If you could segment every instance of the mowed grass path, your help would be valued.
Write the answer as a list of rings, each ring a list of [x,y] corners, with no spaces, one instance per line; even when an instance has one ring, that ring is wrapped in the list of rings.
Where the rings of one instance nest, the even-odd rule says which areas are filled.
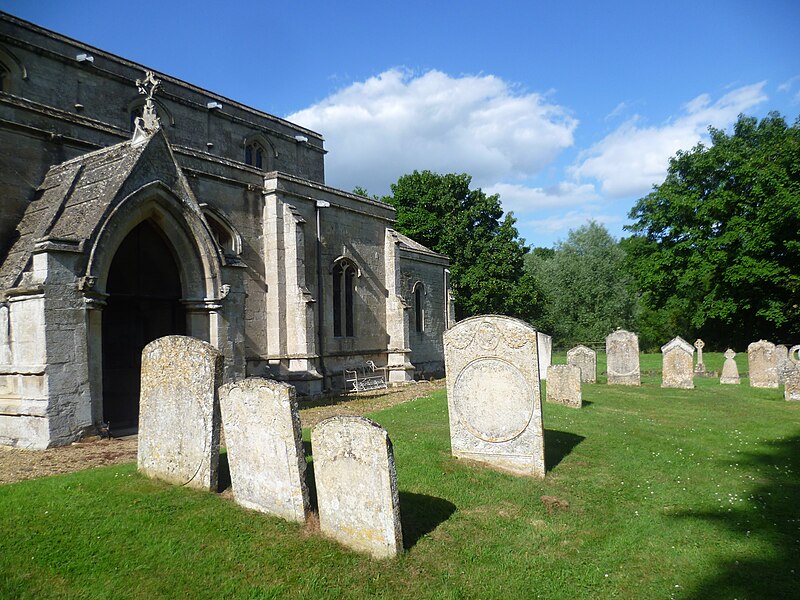
[[[543,481],[515,477],[456,461],[450,454],[445,392],[371,415],[391,433],[397,464],[406,551],[398,560],[378,561],[348,551],[305,528],[240,508],[222,496],[168,486],[139,476],[134,464],[0,486],[0,598],[278,598],[742,598],[788,598],[800,596],[800,405],[783,401],[781,391],[719,385],[716,379],[698,379],[695,390],[662,390],[658,376],[648,376],[640,388],[585,384],[583,410],[544,404],[547,476]]]

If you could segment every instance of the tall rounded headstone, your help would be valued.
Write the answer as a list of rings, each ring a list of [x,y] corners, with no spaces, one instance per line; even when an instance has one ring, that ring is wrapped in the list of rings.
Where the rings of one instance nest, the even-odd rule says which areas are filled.
[[[444,334],[449,416],[452,454],[457,457],[477,461],[495,468],[521,475],[544,477],[545,473],[541,398],[536,330],[522,321],[508,317],[489,315],[469,318],[458,323]]]
[[[751,387],[763,388],[777,388],[779,385],[777,367],[778,369],[777,355],[774,344],[764,340],[752,343],[748,347],[748,365],[750,384]]]
[[[662,388],[680,388],[691,389],[695,387],[693,381],[693,361],[694,347],[678,336],[660,348],[662,352]]]
[[[223,355],[210,344],[194,338],[182,336],[166,336],[149,343],[142,352],[141,394],[138,439],[138,469],[146,475],[179,485],[216,491],[218,479],[220,420],[217,389],[221,382],[223,365]]]
[[[596,383],[596,368],[597,360],[595,351],[583,345],[579,345],[567,351],[567,363],[578,367],[581,371],[581,383]]]
[[[609,385],[621,385],[640,386],[640,369],[638,337],[634,333],[619,329],[606,337],[607,371]]]

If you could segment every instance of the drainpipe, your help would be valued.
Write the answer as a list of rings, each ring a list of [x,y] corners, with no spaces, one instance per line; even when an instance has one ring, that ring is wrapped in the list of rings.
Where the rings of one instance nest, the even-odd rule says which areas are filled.
[[[323,378],[323,392],[329,391],[328,379],[324,361],[323,328],[324,303],[322,258],[320,216],[320,209],[330,207],[330,203],[322,200],[317,200],[315,204],[316,230],[317,295],[317,350],[319,358],[319,365],[321,374]]]

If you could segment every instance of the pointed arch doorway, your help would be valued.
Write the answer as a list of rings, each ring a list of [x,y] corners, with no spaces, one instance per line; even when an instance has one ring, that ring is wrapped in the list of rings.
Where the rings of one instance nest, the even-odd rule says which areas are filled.
[[[138,427],[141,358],[141,351],[147,343],[165,335],[186,335],[186,312],[181,300],[183,296],[179,266],[171,246],[160,229],[151,221],[145,220],[134,228],[125,238],[112,259],[106,286],[107,304],[102,313],[102,351],[103,419],[116,431]]]

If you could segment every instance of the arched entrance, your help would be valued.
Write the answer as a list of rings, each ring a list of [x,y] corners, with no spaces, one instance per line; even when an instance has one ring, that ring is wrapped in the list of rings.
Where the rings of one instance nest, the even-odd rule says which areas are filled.
[[[102,313],[103,418],[116,431],[138,425],[141,353],[146,344],[162,336],[186,333],[186,314],[181,302],[182,294],[180,270],[170,246],[157,226],[147,219],[134,228],[121,243],[111,263],[106,286],[107,304]]]

